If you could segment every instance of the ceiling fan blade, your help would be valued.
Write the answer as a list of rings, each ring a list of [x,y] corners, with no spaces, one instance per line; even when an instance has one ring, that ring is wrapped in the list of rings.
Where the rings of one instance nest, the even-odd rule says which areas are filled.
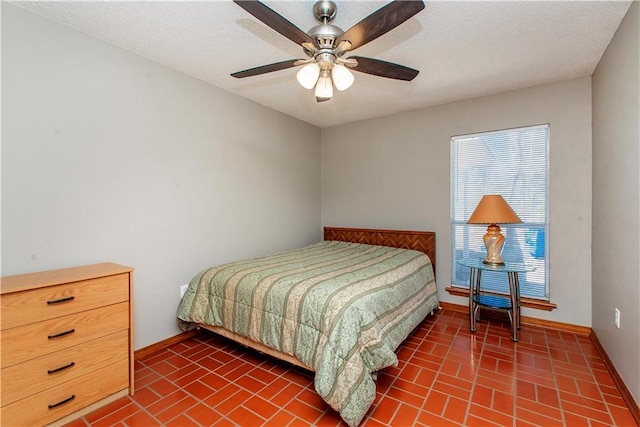
[[[353,70],[382,77],[400,80],[411,81],[418,75],[419,71],[405,66],[389,62],[371,58],[357,56],[353,56],[348,58],[357,60],[358,65],[350,68]]]
[[[315,41],[307,34],[279,14],[259,1],[255,0],[234,0],[234,2],[246,11],[265,24],[282,35],[299,45],[305,42],[311,43],[315,47]]]
[[[426,7],[422,0],[413,0],[407,1],[401,0],[397,0],[386,5],[362,20],[344,33],[338,39],[335,44],[336,46],[343,41],[349,41],[353,50],[377,38],[398,26],[409,19]]]
[[[303,61],[299,59],[294,59],[270,64],[257,67],[241,71],[232,73],[231,76],[237,78],[244,78],[267,73],[281,70],[294,67],[298,61]]]

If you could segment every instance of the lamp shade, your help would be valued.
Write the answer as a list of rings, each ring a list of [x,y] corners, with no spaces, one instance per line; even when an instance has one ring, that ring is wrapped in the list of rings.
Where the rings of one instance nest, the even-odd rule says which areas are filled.
[[[323,73],[317,82],[315,92],[316,98],[329,99],[333,97],[333,85],[328,73]]]
[[[320,69],[317,63],[313,62],[308,64],[303,67],[297,72],[296,77],[298,81],[303,87],[307,89],[311,89],[315,86],[318,79],[320,73]]]
[[[334,64],[332,71],[332,78],[337,90],[343,91],[349,88],[353,83],[355,79],[353,73],[343,65],[339,64]]]
[[[497,224],[501,223],[505,224],[510,223],[522,223],[520,219],[501,195],[484,195],[467,222],[469,224]]]

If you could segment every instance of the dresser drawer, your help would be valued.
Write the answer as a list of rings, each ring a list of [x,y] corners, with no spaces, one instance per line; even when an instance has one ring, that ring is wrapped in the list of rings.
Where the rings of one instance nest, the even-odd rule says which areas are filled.
[[[124,359],[87,374],[31,396],[27,398],[1,407],[2,426],[27,426],[44,425],[74,412],[96,401],[104,398],[128,387],[129,381],[128,375],[129,371],[128,360]]]
[[[2,369],[2,386],[0,390],[0,401],[3,406],[76,378],[119,360],[128,358],[128,331],[124,330],[113,334],[15,365]]]
[[[0,306],[2,323],[0,327],[4,330],[84,311],[103,306],[129,300],[129,274],[125,273],[110,276],[47,287],[3,294],[0,300]]]
[[[129,328],[129,302],[123,302],[117,304],[32,324],[3,331],[1,338],[2,349],[1,347],[2,368],[10,366],[51,353],[55,352],[107,335]]]

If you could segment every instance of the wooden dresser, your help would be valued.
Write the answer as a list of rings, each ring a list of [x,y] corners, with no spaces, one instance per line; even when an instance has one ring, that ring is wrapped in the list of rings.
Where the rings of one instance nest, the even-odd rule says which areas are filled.
[[[66,269],[3,277],[0,284],[1,336],[1,369],[0,386],[1,421],[3,426],[32,426],[49,424],[89,406],[134,392],[132,303],[133,269],[112,263],[104,263]]]

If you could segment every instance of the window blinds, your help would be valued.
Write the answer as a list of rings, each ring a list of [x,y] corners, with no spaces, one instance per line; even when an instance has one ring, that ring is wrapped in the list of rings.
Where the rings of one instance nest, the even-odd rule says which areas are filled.
[[[505,238],[503,259],[508,262],[522,262],[535,265],[536,271],[520,275],[520,289],[523,297],[549,300],[548,271],[548,158],[550,129],[548,125],[535,126],[459,136],[451,138],[451,221],[452,243],[452,282],[454,286],[468,287],[469,269],[460,265],[455,261],[465,258],[485,258],[486,252],[482,238],[486,231],[486,226],[465,224],[484,194],[500,194],[522,220],[522,224],[500,225]],[[484,272],[482,278],[483,289],[508,294],[508,284],[505,276],[498,273]]]

